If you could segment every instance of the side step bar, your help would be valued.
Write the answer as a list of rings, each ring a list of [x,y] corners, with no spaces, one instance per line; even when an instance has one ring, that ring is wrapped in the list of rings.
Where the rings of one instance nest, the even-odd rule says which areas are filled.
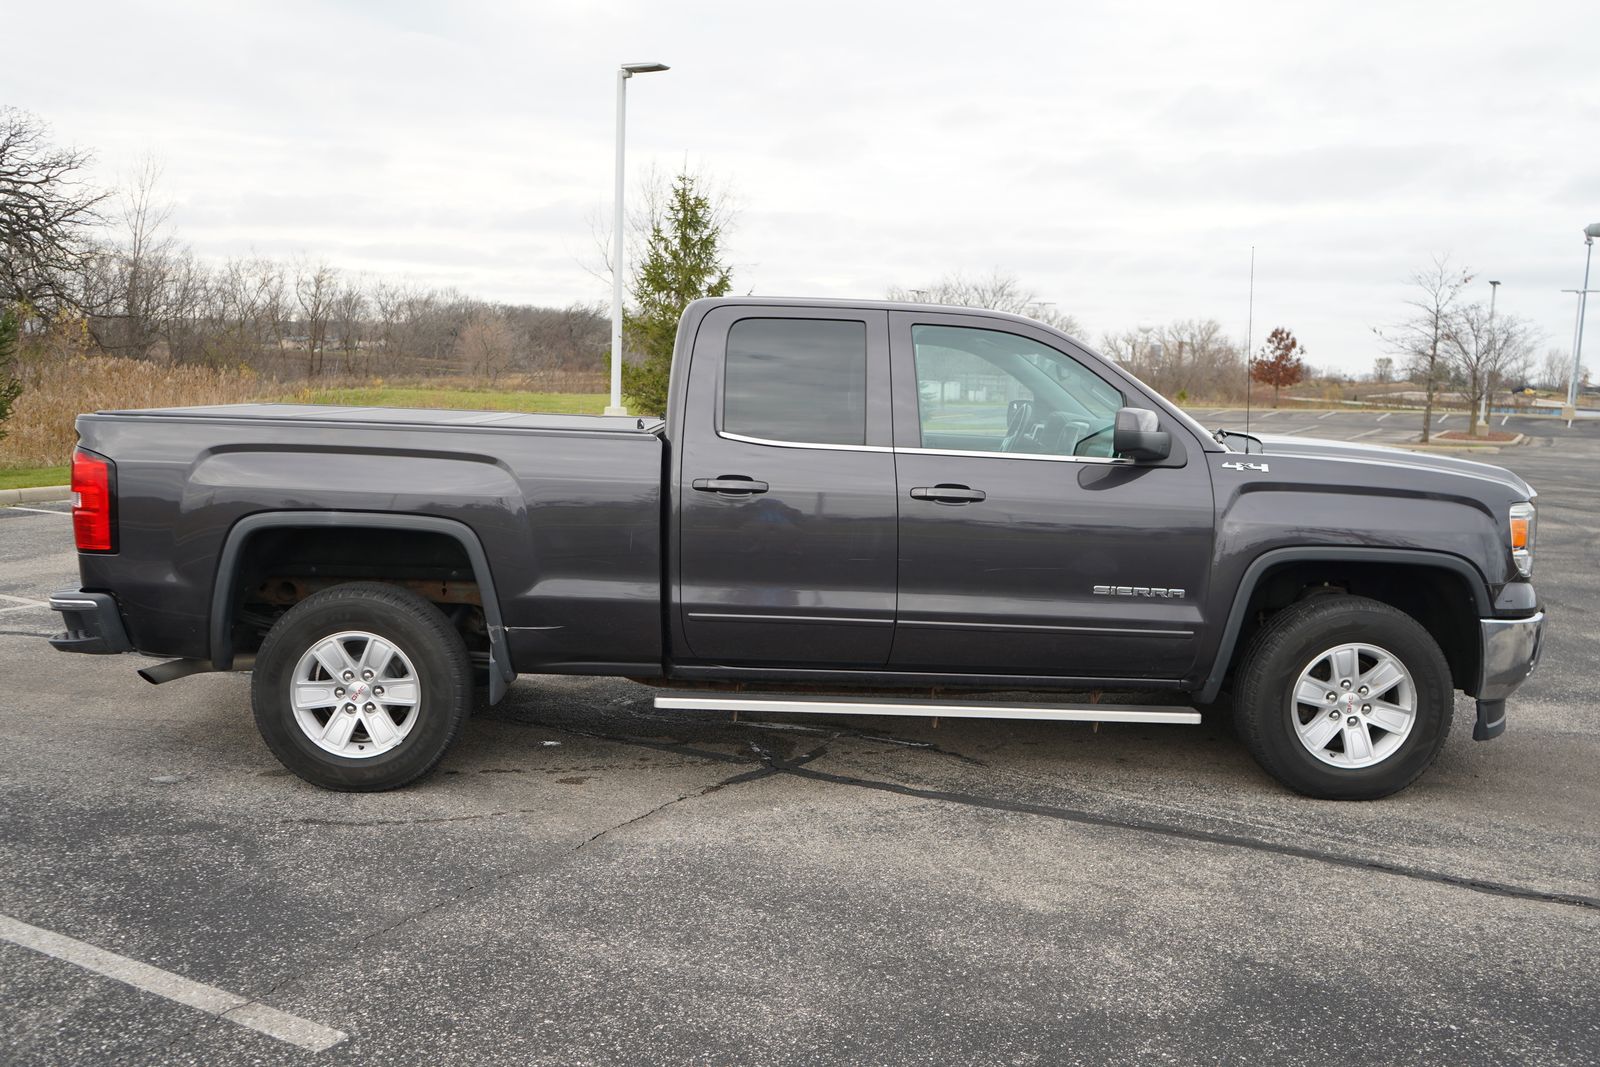
[[[655,696],[654,707],[661,710],[714,710],[800,714],[903,716],[1067,721],[1196,724],[1201,722],[1200,712],[1184,707],[1107,704],[1054,705],[1006,702],[925,701],[887,698],[864,698],[773,696],[730,696],[709,694]]]

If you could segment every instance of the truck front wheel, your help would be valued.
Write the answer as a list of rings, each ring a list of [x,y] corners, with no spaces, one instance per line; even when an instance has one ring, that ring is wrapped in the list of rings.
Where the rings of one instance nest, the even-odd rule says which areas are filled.
[[[1246,747],[1268,773],[1295,791],[1325,799],[1375,799],[1404,789],[1432,763],[1446,740],[1453,712],[1453,687],[1448,664],[1434,639],[1415,619],[1388,605],[1358,596],[1323,596],[1296,604],[1271,617],[1248,649],[1236,675],[1235,726]]]
[[[400,787],[432,771],[452,744],[472,703],[471,663],[462,638],[436,606],[406,590],[377,583],[349,583],[308,596],[280,618],[267,635],[257,655],[252,683],[252,703],[258,728],[265,742],[286,768],[312,784],[340,791],[375,791]]]

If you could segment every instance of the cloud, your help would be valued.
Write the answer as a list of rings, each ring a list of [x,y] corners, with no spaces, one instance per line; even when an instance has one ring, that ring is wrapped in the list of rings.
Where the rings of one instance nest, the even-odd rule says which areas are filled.
[[[674,67],[629,83],[629,170],[699,168],[730,185],[742,208],[729,247],[737,291],[871,297],[955,270],[1007,269],[1098,333],[1180,317],[1215,317],[1242,335],[1251,245],[1257,249],[1257,323],[1290,325],[1321,361],[1364,370],[1381,351],[1369,328],[1401,315],[1407,275],[1440,250],[1503,280],[1499,303],[1565,344],[1582,267],[1581,226],[1600,219],[1600,173],[1591,141],[1600,123],[1600,71],[1589,48],[1600,32],[1600,8],[1574,0],[1482,15],[1460,5],[1214,4],[1015,4],[974,15],[970,5],[546,3],[128,3],[88,0],[76,6],[70,61],[57,49],[12,49],[0,74],[0,97],[47,117],[62,139],[98,148],[107,180],[146,152],[161,157],[183,235],[204,255],[304,253],[354,270],[459,286],[491,299],[566,302],[605,295],[594,276],[591,219],[609,214],[615,64],[657,58]],[[58,11],[28,4],[7,15],[15,40],[51,40]]]

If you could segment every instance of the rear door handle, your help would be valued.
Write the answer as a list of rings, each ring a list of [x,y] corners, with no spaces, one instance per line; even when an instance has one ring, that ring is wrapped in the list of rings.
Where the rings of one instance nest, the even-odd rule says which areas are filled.
[[[931,487],[918,487],[910,489],[910,496],[914,499],[950,504],[962,504],[980,502],[986,499],[986,493],[981,490],[973,489],[964,485],[950,484],[942,484]]]
[[[766,493],[770,487],[767,482],[736,475],[729,475],[716,478],[705,478],[695,479],[691,482],[693,490],[731,495],[752,495]]]

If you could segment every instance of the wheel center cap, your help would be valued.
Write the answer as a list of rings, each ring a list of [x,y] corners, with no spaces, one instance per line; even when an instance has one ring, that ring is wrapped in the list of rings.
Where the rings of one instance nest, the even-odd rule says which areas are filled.
[[[363,682],[357,682],[351,686],[349,691],[352,698],[356,700],[364,699],[367,694],[367,685]]]

